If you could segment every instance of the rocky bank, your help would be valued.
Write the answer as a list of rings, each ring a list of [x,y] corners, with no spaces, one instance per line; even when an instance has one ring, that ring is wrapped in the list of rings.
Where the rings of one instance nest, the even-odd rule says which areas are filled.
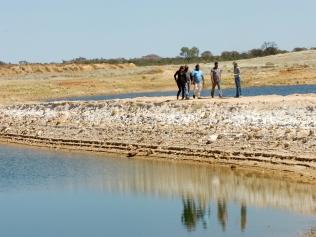
[[[20,104],[8,106],[0,106],[0,139],[4,142],[22,143],[31,145],[104,152],[114,152],[132,157],[136,156],[194,160],[229,164],[233,168],[240,166],[250,166],[278,170],[282,169],[312,179],[316,179],[316,95],[294,95],[285,97],[279,96],[267,96],[220,99],[213,99],[207,98],[199,100],[177,101],[172,98],[143,98],[89,102],[59,102],[24,104]]]

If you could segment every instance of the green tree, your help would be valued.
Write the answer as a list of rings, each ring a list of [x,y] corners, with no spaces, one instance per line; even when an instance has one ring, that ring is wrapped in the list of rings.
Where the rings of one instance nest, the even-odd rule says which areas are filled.
[[[223,60],[236,60],[240,58],[240,56],[239,52],[235,51],[225,51],[223,52],[222,52],[221,56]]]
[[[182,47],[180,51],[180,55],[181,57],[186,59],[188,62],[192,60],[194,58],[198,58],[199,56],[199,49],[196,47],[192,47],[191,49],[187,47]]]
[[[248,52],[249,57],[260,57],[264,56],[264,51],[261,49],[253,49]]]
[[[199,57],[199,49],[196,47],[192,47],[190,50],[190,57],[192,58]]]
[[[205,51],[201,53],[201,58],[204,60],[212,60],[213,58],[213,53],[212,55],[211,51]]]
[[[182,47],[180,51],[180,56],[187,59],[188,57],[189,59],[190,53],[190,49],[187,47]]]

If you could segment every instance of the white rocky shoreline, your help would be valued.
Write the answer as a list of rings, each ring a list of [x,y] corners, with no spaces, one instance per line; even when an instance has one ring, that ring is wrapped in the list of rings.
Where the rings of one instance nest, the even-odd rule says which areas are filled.
[[[290,96],[266,96],[220,99],[213,99],[207,98],[199,100],[177,101],[170,97],[125,99],[117,100],[86,102],[58,102],[23,104],[7,106],[0,106],[0,139],[4,142],[11,142],[51,147],[126,154],[130,157],[139,156],[195,160],[224,163],[236,165],[248,165],[276,169],[289,170],[315,178],[316,170],[316,95],[292,95]]]

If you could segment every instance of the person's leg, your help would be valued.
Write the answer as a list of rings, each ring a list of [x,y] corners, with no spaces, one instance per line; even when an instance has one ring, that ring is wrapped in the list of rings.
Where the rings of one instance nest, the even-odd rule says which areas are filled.
[[[238,79],[240,78],[236,77],[235,78],[235,82],[236,92],[236,96],[234,96],[238,98],[240,96],[239,93],[239,84]]]
[[[198,95],[198,85],[196,82],[194,85],[194,93],[193,98],[196,98]]]
[[[220,99],[222,96],[223,98],[223,93],[221,89],[221,81],[219,80],[218,79],[217,83],[219,94]]]
[[[211,93],[211,97],[214,98],[214,96],[216,84],[213,80],[212,82],[212,86]]]
[[[178,90],[177,94],[177,98],[178,100],[181,92],[181,84],[179,80],[177,82]]]
[[[182,95],[182,99],[186,98],[185,97],[186,91],[186,83],[182,83],[181,86]]]
[[[188,97],[190,97],[190,86],[191,88],[190,83],[189,81],[187,84],[187,89]]]
[[[242,95],[241,90],[241,80],[240,76],[238,81],[239,89],[239,96],[241,96]]]
[[[197,97],[200,98],[201,96],[202,89],[203,87],[203,83],[202,82],[198,84],[198,93]]]
[[[189,99],[189,85],[190,87],[189,83],[185,83],[185,95],[186,99]]]

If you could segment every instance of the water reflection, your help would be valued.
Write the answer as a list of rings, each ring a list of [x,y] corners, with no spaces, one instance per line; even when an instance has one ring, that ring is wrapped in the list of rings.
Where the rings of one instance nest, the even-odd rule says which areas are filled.
[[[239,219],[241,220],[240,223],[240,228],[242,232],[244,232],[246,228],[247,222],[247,209],[246,205],[242,204],[241,206],[240,215],[241,218]]]
[[[196,200],[190,197],[183,197],[183,209],[181,217],[181,221],[188,231],[194,231],[199,223],[201,223],[203,228],[206,229],[208,228],[208,223],[211,221],[210,218],[211,209],[210,204],[205,203],[205,202],[200,200]],[[217,202],[217,220],[223,232],[225,232],[228,224],[228,209],[226,200],[220,198]],[[241,204],[240,209],[240,231],[243,232],[246,230],[247,222],[247,208],[245,204]]]
[[[206,204],[199,201],[196,202],[195,200],[189,197],[185,198],[184,196],[182,200],[183,204],[183,210],[181,218],[182,223],[185,225],[188,231],[192,231],[196,229],[198,223],[201,222],[204,229],[208,228],[207,227],[207,220],[206,218],[210,216],[210,208],[207,208]]]
[[[227,230],[226,229],[228,215],[227,214],[227,210],[226,201],[224,200],[218,200],[217,205],[217,217],[219,222],[221,226],[223,231]]]
[[[171,217],[184,231],[188,231],[193,235],[202,231],[214,232],[225,234],[230,233],[233,225],[238,231],[234,230],[233,236],[242,236],[255,227],[251,224],[264,222],[278,226],[282,225],[271,220],[269,216],[285,217],[295,223],[297,214],[300,213],[299,218],[316,215],[316,197],[315,186],[307,184],[286,181],[280,176],[271,177],[267,174],[244,171],[190,163],[150,161],[127,159],[113,159],[88,154],[54,153],[21,149],[4,148],[0,146],[0,195],[13,192],[26,192],[42,191],[60,194],[65,190],[75,193],[76,200],[81,198],[86,199],[87,193],[94,195],[93,200],[101,196],[99,206],[95,204],[96,210],[92,213],[98,212],[98,208],[104,205],[104,197],[118,194],[124,198],[123,203],[130,201],[135,197],[149,200],[150,206],[153,199],[161,201],[160,206],[154,208],[161,209],[165,208],[164,200],[176,200],[177,204],[173,203],[172,208],[179,204],[179,208],[168,213],[175,216]],[[117,211],[123,215],[129,215],[125,211],[118,209],[109,213],[105,210],[100,215],[115,216]],[[131,214],[142,218],[142,206],[136,205]],[[309,224],[305,230],[310,229],[314,224]],[[34,205],[36,208],[38,200],[34,200]],[[297,228],[291,225],[283,228]],[[89,207],[85,212],[92,212]],[[159,220],[163,221],[166,215]],[[257,210],[255,215],[253,209]],[[9,199],[4,199],[7,203]],[[292,219],[287,217],[292,215]],[[81,204],[79,208],[83,208]]]

